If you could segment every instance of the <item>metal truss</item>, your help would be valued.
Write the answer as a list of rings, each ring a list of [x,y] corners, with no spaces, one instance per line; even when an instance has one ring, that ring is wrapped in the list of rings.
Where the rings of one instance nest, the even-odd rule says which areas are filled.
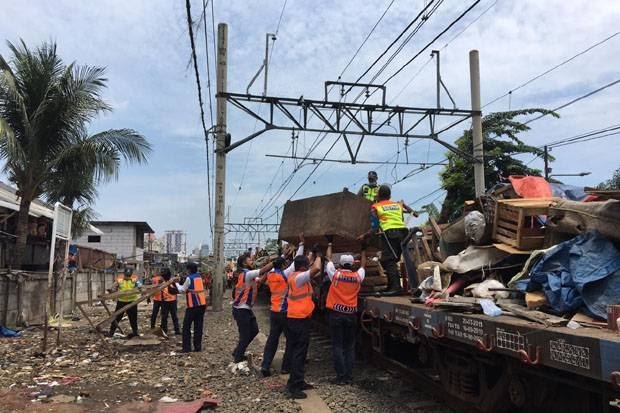
[[[277,233],[279,230],[279,224],[266,224],[244,223],[225,223],[225,233]]]
[[[364,140],[369,136],[403,138],[421,138],[433,140],[454,152],[469,159],[474,160],[471,154],[463,152],[451,144],[439,138],[441,134],[476,115],[481,115],[480,111],[456,109],[391,106],[385,104],[385,88],[378,85],[363,85],[367,87],[375,87],[382,91],[382,105],[374,104],[332,101],[327,100],[327,86],[344,82],[325,82],[326,92],[325,100],[316,100],[301,98],[291,98],[233,93],[219,93],[217,97],[223,97],[231,104],[263,124],[263,129],[226,146],[223,151],[228,152],[270,130],[304,131],[334,133],[342,135],[352,162],[357,162],[357,156]],[[358,143],[354,146],[347,135],[361,135]],[[268,110],[257,111],[251,108],[257,104],[266,105]],[[451,123],[444,121],[451,118]]]
[[[378,161],[373,161],[341,159],[317,158],[285,155],[269,154],[265,154],[266,157],[282,158],[300,160],[305,161],[309,161],[310,163],[323,162],[345,163],[360,164],[368,164],[391,165],[415,165],[424,167],[434,165],[447,165],[447,163],[421,162],[400,162]]]

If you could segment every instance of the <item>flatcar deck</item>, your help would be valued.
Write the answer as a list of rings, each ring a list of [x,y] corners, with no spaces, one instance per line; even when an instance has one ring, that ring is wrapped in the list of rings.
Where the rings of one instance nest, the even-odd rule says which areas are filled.
[[[549,367],[610,383],[615,390],[620,390],[620,334],[611,330],[591,328],[546,327],[538,323],[507,315],[492,317],[481,314],[464,313],[432,308],[410,302],[409,297],[369,297],[365,299],[362,320],[377,319],[381,321],[406,327],[408,339],[415,340],[415,337],[421,335],[433,340],[446,340],[476,347],[479,351],[517,358],[527,365]]]

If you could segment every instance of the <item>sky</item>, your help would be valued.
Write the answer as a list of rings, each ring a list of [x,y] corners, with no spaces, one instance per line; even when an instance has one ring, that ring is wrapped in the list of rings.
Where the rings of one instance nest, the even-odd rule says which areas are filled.
[[[95,208],[104,220],[146,220],[159,234],[174,228],[188,231],[188,246],[210,241],[207,187],[207,155],[200,117],[184,0],[100,0],[96,2],[73,0],[2,0],[0,39],[16,42],[22,39],[32,48],[45,41],[55,41],[64,61],[105,67],[108,85],[103,97],[115,109],[94,121],[89,128],[92,133],[112,128],[133,128],[148,138],[155,148],[147,165],[124,167],[117,181],[102,186]],[[427,107],[435,106],[435,65],[430,60],[430,49],[441,49],[441,76],[458,108],[470,109],[468,51],[479,49],[482,105],[619,31],[620,2],[604,0],[483,0],[388,84],[385,98],[392,105]],[[390,8],[341,78],[354,82],[420,11],[429,0],[310,1],[296,0],[214,0],[215,23],[228,23],[228,91],[243,93],[263,61],[266,33],[278,31],[270,59],[268,95],[323,100],[324,82],[336,79],[387,7]],[[301,188],[314,166],[297,167],[294,160],[271,158],[265,154],[291,155],[291,131],[270,131],[230,152],[227,159],[226,196],[227,222],[242,222],[247,217],[261,216],[265,222],[275,222],[286,200],[297,199],[340,191],[346,186],[355,192],[365,180],[369,165],[323,163]],[[554,108],[620,78],[620,34],[579,57],[483,109],[483,113],[533,107]],[[546,117],[530,123],[531,130],[520,136],[526,143],[536,146],[617,123],[620,113],[620,83],[559,111],[560,119]],[[609,178],[618,165],[619,135],[554,149],[553,173],[591,172],[589,176],[564,179],[574,185],[595,185]],[[377,80],[380,84],[420,50],[474,1],[445,0]],[[439,207],[443,192],[419,199],[439,188],[439,167],[433,167],[393,186],[393,195],[418,207],[432,200]],[[211,73],[208,77],[203,24],[195,32],[207,127],[211,126],[207,82],[211,78],[211,98],[215,107],[215,77],[211,14],[208,6],[207,36]],[[361,148],[359,158],[370,161],[405,160],[403,139],[368,137]],[[408,147],[409,162],[437,162],[445,158],[445,148],[427,140],[412,141]],[[229,105],[227,128],[234,142],[256,131],[255,120]],[[411,165],[376,165],[380,183],[397,181],[415,167]],[[303,156],[319,134],[302,131],[297,139],[296,153]],[[338,135],[327,135],[310,155],[322,158]],[[452,143],[469,125],[464,123],[445,133],[444,139]],[[339,140],[328,157],[346,159],[346,146]],[[202,1],[191,0],[193,20],[200,19]],[[543,169],[541,158],[523,157],[532,167]],[[250,90],[253,94],[262,94],[262,76]],[[292,172],[294,176],[277,197],[273,195]],[[0,55],[10,56],[5,42],[0,43]],[[442,94],[442,105],[449,106],[448,97]],[[329,100],[338,100],[337,92]]]

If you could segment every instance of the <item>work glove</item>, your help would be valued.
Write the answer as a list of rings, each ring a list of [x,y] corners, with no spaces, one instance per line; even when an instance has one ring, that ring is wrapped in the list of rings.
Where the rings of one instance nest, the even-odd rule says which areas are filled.
[[[328,242],[328,243],[332,243],[333,241],[334,235],[328,234],[330,235],[325,235],[325,237]]]

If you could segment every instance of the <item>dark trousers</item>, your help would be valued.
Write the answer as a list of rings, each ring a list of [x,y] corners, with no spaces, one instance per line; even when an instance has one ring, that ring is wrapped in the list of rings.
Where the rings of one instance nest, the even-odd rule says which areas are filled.
[[[259,330],[256,318],[252,310],[248,309],[242,309],[232,308],[233,316],[237,324],[239,335],[238,344],[233,352],[234,362],[237,363],[243,360],[244,355],[247,348],[254,338],[258,334]]]
[[[395,289],[400,287],[400,273],[398,267],[402,252],[402,248],[401,244],[403,239],[407,236],[407,231],[406,227],[401,229],[390,229],[385,231],[381,236],[382,241],[381,264],[385,272],[388,279],[388,289]]]
[[[167,334],[168,330],[168,315],[171,316],[175,334],[181,334],[177,312],[177,300],[172,301],[162,301],[161,308],[161,328],[163,332]]]
[[[269,335],[266,342],[264,350],[262,366],[262,370],[269,370],[278,347],[280,337],[283,332],[286,338],[287,336],[286,325],[287,321],[287,317],[286,313],[270,311],[270,328]],[[282,363],[281,370],[286,371],[290,371],[290,350],[289,341],[287,338],[284,357]]]
[[[116,319],[112,322],[110,330],[110,335],[113,335],[117,328],[119,323],[122,319],[124,314],[126,313],[129,319],[133,335],[138,335],[138,322],[137,324],[138,310],[136,306],[130,308],[124,312],[117,315]],[[117,301],[115,312],[119,310],[132,302]]]
[[[153,300],[153,305],[150,322],[151,322],[151,329],[155,328],[155,326],[157,318],[159,312],[162,307],[162,301]]]
[[[287,323],[288,339],[291,356],[291,365],[289,378],[287,384],[288,391],[293,393],[302,391],[304,382],[305,370],[305,362],[308,350],[310,334],[311,318],[298,319],[294,318],[288,318]]]
[[[356,327],[357,321],[355,314],[345,314],[334,311],[330,311],[329,316],[329,326],[332,343],[333,360],[337,378],[343,380],[351,380],[355,354]]]
[[[184,352],[191,352],[192,335],[191,330],[193,324],[193,343],[194,351],[201,351],[203,332],[204,317],[206,308],[205,304],[200,306],[186,308],[183,322],[182,341],[182,348]]]

